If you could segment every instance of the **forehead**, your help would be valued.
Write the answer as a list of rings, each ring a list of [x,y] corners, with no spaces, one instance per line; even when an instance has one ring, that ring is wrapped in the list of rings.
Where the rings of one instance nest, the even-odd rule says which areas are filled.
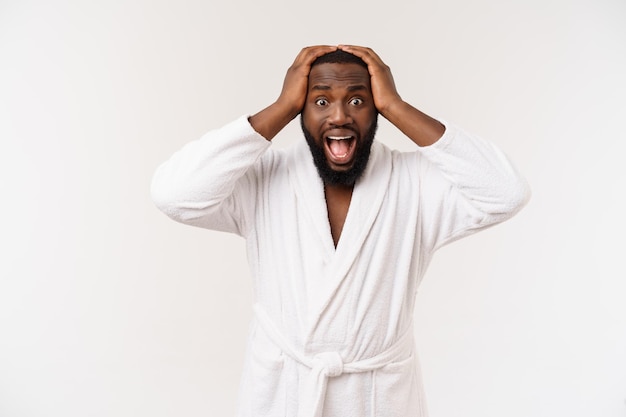
[[[363,86],[370,90],[370,77],[367,69],[360,65],[353,63],[322,63],[314,66],[311,70],[309,76],[309,90],[317,89],[321,87],[334,87]]]

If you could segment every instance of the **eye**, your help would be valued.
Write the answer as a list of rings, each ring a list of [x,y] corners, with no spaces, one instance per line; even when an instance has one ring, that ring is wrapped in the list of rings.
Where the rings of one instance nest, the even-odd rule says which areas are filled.
[[[315,100],[315,104],[318,106],[324,106],[328,105],[328,101],[327,100],[323,98],[320,98]]]
[[[350,104],[354,106],[358,106],[362,104],[363,104],[363,100],[359,98],[354,98],[350,100]]]

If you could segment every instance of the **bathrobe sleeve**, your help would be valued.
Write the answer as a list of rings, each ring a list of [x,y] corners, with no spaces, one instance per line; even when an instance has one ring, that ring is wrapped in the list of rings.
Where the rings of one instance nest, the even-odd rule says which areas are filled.
[[[189,143],[158,167],[153,177],[151,188],[152,198],[158,208],[171,218],[182,223],[246,236],[255,209],[257,176],[254,167],[271,144],[253,129],[246,117],[242,117],[219,129],[211,131],[198,140]]]
[[[528,184],[511,163],[504,153],[491,143],[467,133],[451,124],[446,123],[446,132],[436,143],[419,149],[418,153],[424,161],[418,162],[420,173],[420,201],[424,243],[433,251],[446,244],[477,231],[504,221],[512,217],[526,204],[530,197],[530,190]]]

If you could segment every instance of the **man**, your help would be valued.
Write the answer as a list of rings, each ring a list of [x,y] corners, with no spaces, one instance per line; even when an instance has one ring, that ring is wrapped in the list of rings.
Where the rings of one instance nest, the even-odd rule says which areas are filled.
[[[395,87],[391,71],[370,48],[340,45],[303,48],[287,72],[281,94],[275,102],[254,116],[241,118],[187,145],[156,171],[152,186],[153,198],[158,207],[175,220],[199,227],[236,233],[245,237],[255,288],[255,318],[252,325],[240,396],[239,416],[345,417],[349,416],[422,417],[426,414],[413,340],[413,310],[417,287],[436,249],[449,242],[508,219],[526,203],[529,189],[507,160],[494,146],[430,117],[402,100]],[[417,145],[415,152],[399,153],[373,140],[378,113],[385,117]],[[300,113],[305,140],[286,150],[269,150],[270,140]]]

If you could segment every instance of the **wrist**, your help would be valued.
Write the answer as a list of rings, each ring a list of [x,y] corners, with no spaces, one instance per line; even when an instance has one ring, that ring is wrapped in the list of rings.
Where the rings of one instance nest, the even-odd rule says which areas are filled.
[[[398,96],[390,100],[385,101],[385,103],[378,108],[379,113],[383,115],[387,119],[393,118],[394,114],[398,114],[401,113],[407,104],[402,100],[400,96]]]
[[[268,140],[272,140],[276,134],[278,134],[299,112],[299,110],[293,110],[298,107],[291,106],[286,103],[277,100],[266,108],[249,118],[249,122],[256,131]]]
[[[294,118],[301,112],[302,106],[290,100],[279,97],[274,103],[269,106],[273,109],[276,115],[282,115],[282,117],[290,121]]]

